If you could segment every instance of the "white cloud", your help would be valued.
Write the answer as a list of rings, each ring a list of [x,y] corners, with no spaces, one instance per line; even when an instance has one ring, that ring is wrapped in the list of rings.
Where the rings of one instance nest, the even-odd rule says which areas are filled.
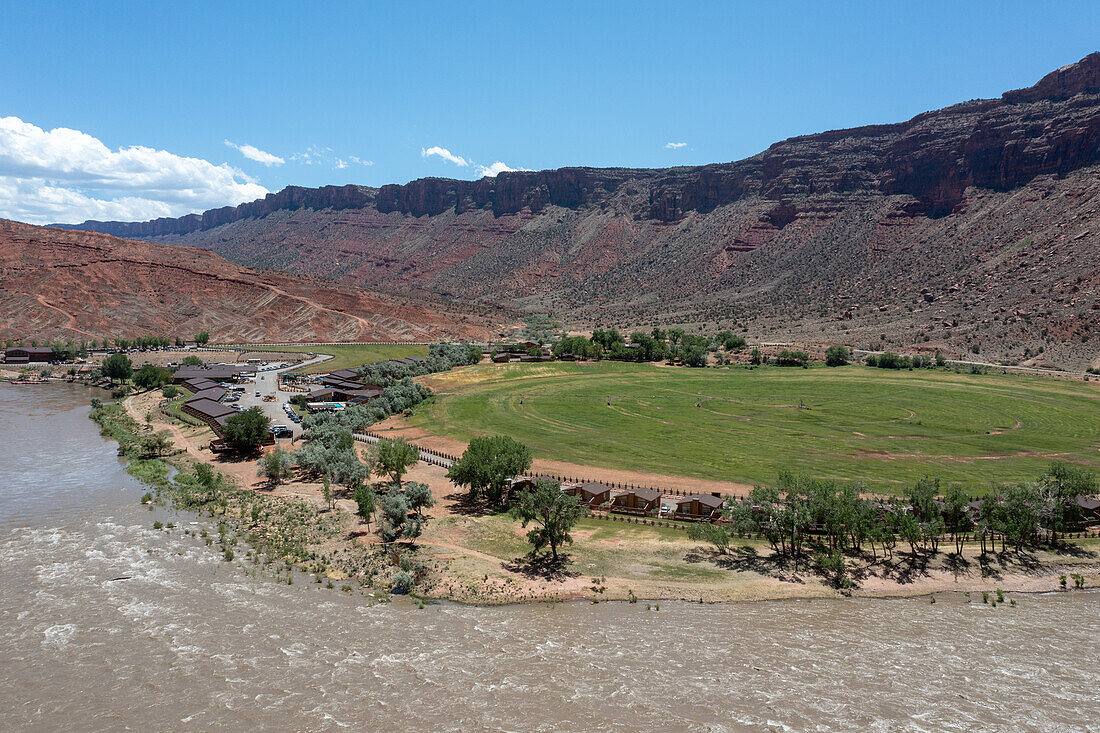
[[[239,145],[227,139],[224,142],[227,146],[238,150],[245,158],[262,164],[266,166],[280,166],[286,163],[284,159],[275,155],[259,149],[254,146],[247,144],[243,144]]]
[[[478,173],[479,177],[494,177],[501,172],[518,171],[528,171],[531,169],[523,168],[513,168],[500,161],[498,161],[489,166],[478,165]]]
[[[664,147],[668,149],[679,149],[683,148],[687,146],[687,142],[667,142]]]
[[[448,150],[439,146],[433,146],[428,148],[422,148],[421,153],[422,157],[437,156],[458,166],[463,167],[470,165],[468,161],[462,157],[454,154]]]
[[[111,150],[95,137],[77,130],[58,128],[48,131],[14,117],[0,118],[0,216],[35,223],[76,223],[89,218],[139,220],[182,214],[254,200],[267,194],[268,190],[235,168],[144,146],[132,146]]]
[[[290,161],[307,165],[331,165],[334,170],[342,170],[348,168],[350,164],[354,164],[366,166],[374,166],[374,161],[353,155],[345,156],[333,156],[333,148],[311,145],[306,151],[289,156]]]

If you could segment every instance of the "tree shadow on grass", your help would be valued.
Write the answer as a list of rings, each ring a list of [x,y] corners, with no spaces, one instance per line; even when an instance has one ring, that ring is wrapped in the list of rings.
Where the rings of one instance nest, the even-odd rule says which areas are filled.
[[[809,562],[805,557],[796,564],[793,558],[781,556],[774,553],[765,556],[758,553],[754,547],[731,547],[725,554],[713,549],[696,548],[688,552],[684,559],[689,563],[711,562],[723,569],[741,572],[749,571],[785,582],[802,584],[806,583],[798,573],[808,570]]]
[[[502,563],[502,568],[510,572],[518,574],[530,579],[544,580],[560,582],[580,576],[580,572],[566,569],[571,557],[566,553],[560,551],[558,557],[555,561],[549,553],[531,553],[515,558],[511,561]]]

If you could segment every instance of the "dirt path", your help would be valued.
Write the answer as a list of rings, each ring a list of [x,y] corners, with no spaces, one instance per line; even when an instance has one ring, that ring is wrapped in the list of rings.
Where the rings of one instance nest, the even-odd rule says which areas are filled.
[[[244,488],[255,488],[263,483],[257,473],[257,460],[229,461],[215,455],[208,447],[213,435],[209,429],[186,426],[182,426],[166,418],[159,410],[159,404],[162,398],[158,389],[157,391],[142,393],[129,396],[123,402],[126,412],[140,424],[150,426],[153,432],[165,431],[169,433],[175,445],[184,450],[191,459],[212,464],[220,471],[232,477]],[[151,422],[146,422],[146,415],[151,415]]]
[[[37,302],[45,307],[56,311],[66,318],[66,323],[65,328],[88,336],[94,338],[98,338],[97,335],[79,328],[76,326],[77,320],[75,316],[52,304],[47,302],[44,295],[40,294],[36,297]]]
[[[294,295],[289,293],[282,289],[268,283],[263,283],[269,290],[277,294],[306,304],[321,312],[326,312],[345,317],[354,320],[360,327],[355,339],[363,338],[364,334],[368,334],[375,330],[375,326],[362,317],[352,314],[335,310],[321,305],[307,297]]]

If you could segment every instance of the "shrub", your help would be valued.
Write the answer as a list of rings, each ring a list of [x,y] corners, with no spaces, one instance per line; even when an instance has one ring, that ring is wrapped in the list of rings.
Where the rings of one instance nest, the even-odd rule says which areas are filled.
[[[848,364],[850,359],[850,353],[847,347],[841,344],[834,344],[829,346],[825,353],[825,361],[826,365],[831,367],[842,366]]]
[[[402,570],[397,572],[394,576],[392,581],[391,592],[398,594],[403,594],[408,592],[414,584],[415,580],[411,574]]]

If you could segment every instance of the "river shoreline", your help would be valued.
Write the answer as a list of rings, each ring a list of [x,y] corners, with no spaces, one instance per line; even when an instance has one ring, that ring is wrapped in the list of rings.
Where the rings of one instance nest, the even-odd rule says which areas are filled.
[[[522,536],[507,516],[469,517],[454,509],[454,493],[440,468],[417,464],[407,479],[428,482],[438,499],[425,533],[413,546],[402,545],[398,551],[410,553],[426,568],[422,582],[410,593],[414,602],[442,601],[477,606],[497,606],[576,601],[595,603],[614,601],[649,604],[672,601],[711,603],[852,597],[901,598],[950,593],[1028,593],[1061,592],[1059,576],[1083,575],[1085,587],[1100,586],[1100,540],[1080,540],[1077,557],[1035,550],[1021,564],[1009,554],[996,556],[989,578],[980,576],[974,548],[963,550],[969,567],[963,572],[949,572],[942,553],[934,556],[925,568],[902,583],[890,578],[904,570],[901,564],[868,563],[859,567],[857,588],[838,591],[811,570],[808,557],[799,569],[762,574],[750,569],[735,569],[741,560],[767,556],[766,542],[735,541],[731,555],[720,556],[670,530],[659,536],[628,524],[584,520],[575,532],[574,563],[562,575],[542,577],[521,566]],[[239,486],[208,521],[230,523],[255,552],[248,554],[283,583],[293,570],[308,572],[315,582],[344,589],[354,587],[376,600],[386,599],[395,567],[391,557],[355,515],[350,498],[339,498],[336,513],[322,507],[319,485],[291,482],[271,492],[255,477],[255,461],[224,462],[201,448],[205,429],[174,426],[150,407],[158,393],[128,396],[114,411],[125,410],[125,420],[112,418],[103,434],[125,441],[125,434],[170,429],[175,452],[162,461],[186,473],[194,461],[208,462],[232,476]],[[131,457],[129,472],[184,509],[196,509],[195,498],[187,489],[181,494],[155,462]],[[670,579],[607,572],[623,564],[624,559],[666,568]],[[281,533],[249,519],[257,513],[280,517]],[[119,421],[128,423],[121,433],[117,433]]]

